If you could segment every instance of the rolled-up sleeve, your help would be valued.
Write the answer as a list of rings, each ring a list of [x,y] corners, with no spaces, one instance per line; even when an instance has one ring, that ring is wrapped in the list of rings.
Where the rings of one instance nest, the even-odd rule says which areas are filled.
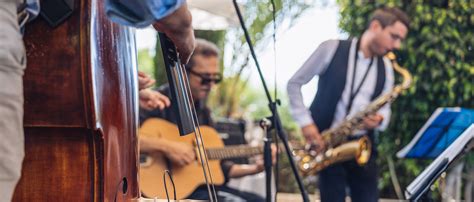
[[[141,28],[148,26],[156,21],[161,19],[169,15],[178,9],[186,0],[106,0],[106,7],[105,7],[107,16],[113,21],[120,24],[134,27]]]
[[[339,42],[338,40],[329,40],[322,43],[312,54],[306,61],[303,65],[292,77],[288,82],[287,87],[287,93],[289,98],[290,108],[290,112],[293,118],[297,124],[301,127],[314,123],[311,114],[308,108],[304,105],[303,100],[303,96],[301,90],[302,86],[308,83],[314,76],[323,74],[327,68],[333,57],[338,46]]]

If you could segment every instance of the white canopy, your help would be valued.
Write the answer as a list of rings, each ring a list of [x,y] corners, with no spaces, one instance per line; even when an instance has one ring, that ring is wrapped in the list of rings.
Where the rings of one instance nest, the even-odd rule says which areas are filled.
[[[237,15],[234,8],[232,0],[188,0],[188,5],[193,17],[193,26],[195,29],[208,30],[220,30],[225,29],[232,26],[238,26],[239,23]]]
[[[226,29],[233,26],[238,26],[239,24],[238,18],[233,5],[232,0],[188,0],[188,7],[192,14],[193,20],[193,25],[194,29],[205,30],[221,30]],[[156,43],[156,31],[151,26],[144,29],[140,29],[136,32],[137,46],[138,49],[143,49],[154,50]],[[242,6],[239,7],[242,9]]]

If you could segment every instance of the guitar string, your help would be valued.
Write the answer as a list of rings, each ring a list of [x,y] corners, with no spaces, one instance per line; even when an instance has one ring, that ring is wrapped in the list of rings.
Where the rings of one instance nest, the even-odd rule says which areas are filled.
[[[202,139],[202,135],[201,131],[199,127],[199,122],[196,109],[194,103],[190,89],[189,89],[189,83],[188,83],[184,86],[188,86],[185,90],[189,92],[188,93],[190,101],[192,111],[193,118],[192,116],[193,121],[194,133],[196,141],[198,147],[198,151],[201,162],[201,164],[203,167],[203,171],[210,200],[212,202],[215,200],[217,201],[217,195],[215,187],[213,181],[212,174],[211,174],[208,160],[207,155],[205,151],[205,147],[204,143]],[[185,83],[189,81],[186,72],[185,74],[183,74],[184,79]],[[180,65],[183,72],[185,72],[185,68],[184,65]],[[209,182],[210,180],[211,184],[209,186]],[[212,186],[212,190],[211,192],[211,188]]]
[[[256,147],[252,146],[227,146],[224,148],[214,148],[206,149],[207,154],[209,155],[208,159],[213,159],[220,158],[218,159],[227,158],[236,158],[250,156],[251,156],[263,153],[262,152],[263,147],[257,146]]]
[[[212,179],[212,175],[210,171],[209,166],[205,152],[203,152],[205,148],[202,139],[202,134],[199,127],[199,122],[193,99],[192,100],[192,95],[189,88],[185,90],[187,90],[189,95],[190,95],[190,102],[192,106],[191,109],[192,109],[194,133],[195,138],[198,149],[198,152],[203,171],[204,176],[209,196],[210,201],[213,202],[215,199],[217,202],[217,198],[215,189],[214,184]],[[185,78],[185,81],[189,81],[187,79],[187,75],[183,74]],[[211,183],[208,182],[210,181]]]
[[[203,155],[204,153],[204,160],[206,164],[206,166],[203,165],[207,170],[209,173],[209,178],[211,183],[212,191],[214,197],[217,202],[217,195],[215,187],[213,182],[212,173],[211,174],[209,163],[207,154],[205,151],[205,147],[204,142],[202,137],[202,133],[199,127],[197,129],[199,135],[198,136],[200,141],[197,141],[201,143],[202,151],[201,150],[198,145],[198,149],[201,154],[200,155],[202,159],[202,153]],[[197,119],[196,120],[197,122]],[[199,146],[199,143],[198,144]]]

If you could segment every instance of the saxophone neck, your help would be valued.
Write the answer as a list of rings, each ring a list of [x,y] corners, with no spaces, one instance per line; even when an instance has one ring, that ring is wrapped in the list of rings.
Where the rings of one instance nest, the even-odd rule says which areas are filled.
[[[390,52],[386,54],[386,56],[391,62],[394,70],[400,74],[403,78],[403,82],[395,87],[396,88],[401,88],[400,91],[407,89],[411,86],[412,82],[412,76],[408,70],[402,67],[400,67],[396,60],[396,57],[394,53],[392,52]]]

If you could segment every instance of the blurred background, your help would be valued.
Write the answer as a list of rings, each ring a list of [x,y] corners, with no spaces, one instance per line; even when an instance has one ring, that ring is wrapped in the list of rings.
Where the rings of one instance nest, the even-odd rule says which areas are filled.
[[[412,21],[410,32],[400,51],[396,52],[399,64],[409,70],[414,75],[414,85],[392,104],[391,124],[387,130],[378,136],[380,176],[379,186],[382,198],[402,199],[405,188],[433,159],[399,159],[394,155],[410,141],[435,109],[439,107],[455,107],[474,108],[474,56],[473,52],[474,40],[474,1],[464,0],[417,0],[413,1],[401,0],[372,0],[364,1],[342,0],[274,0],[276,6],[274,22],[272,6],[270,0],[240,0],[239,2],[246,25],[251,35],[264,76],[272,92],[281,102],[279,109],[282,121],[292,143],[296,144],[302,140],[298,126],[292,121],[288,108],[288,99],[286,95],[286,83],[293,74],[305,61],[321,42],[330,39],[348,38],[362,33],[372,11],[383,5],[396,6],[407,12]],[[196,37],[203,38],[216,43],[222,49],[221,66],[225,78],[212,93],[207,103],[213,110],[213,117],[220,123],[221,132],[229,134],[233,126],[242,126],[236,135],[244,137],[248,143],[261,142],[262,132],[252,124],[270,114],[263,88],[240,26],[231,0],[187,0],[192,12]],[[156,33],[152,28],[137,30],[137,38],[139,69],[155,77],[157,86],[167,82]],[[461,184],[459,195],[473,193],[474,159],[470,154],[463,159],[462,172],[458,172]],[[298,191],[285,156],[280,154],[278,178],[282,181],[277,188],[279,192],[293,193]],[[317,90],[317,77],[303,88],[304,102],[309,105]],[[436,199],[444,198],[441,193],[451,187],[442,177],[432,188]],[[317,192],[316,177],[305,178],[305,185],[310,193]]]

